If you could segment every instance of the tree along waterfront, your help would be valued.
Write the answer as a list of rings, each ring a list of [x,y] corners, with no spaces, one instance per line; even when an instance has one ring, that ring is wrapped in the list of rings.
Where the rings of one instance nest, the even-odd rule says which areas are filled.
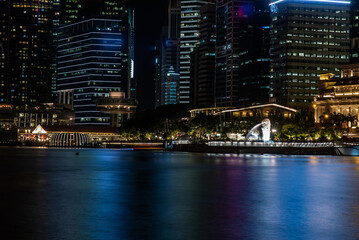
[[[125,121],[120,129],[120,132],[124,139],[134,141],[144,141],[185,139],[200,142],[210,140],[229,140],[230,134],[237,134],[244,137],[253,126],[261,122],[264,119],[258,114],[242,118],[237,118],[230,121],[225,121],[219,116],[200,114],[192,118],[189,115],[188,111],[190,107],[186,105],[163,106],[155,110],[148,111],[135,114],[133,118]],[[342,114],[326,114],[321,117],[320,123],[314,123],[314,113],[311,111],[302,111],[291,118],[287,118],[275,111],[269,113],[268,117],[272,124],[272,140],[284,142],[287,141],[295,142],[300,141],[317,142],[330,141],[347,140],[350,135],[357,132],[356,128],[358,120],[356,116],[346,116]]]

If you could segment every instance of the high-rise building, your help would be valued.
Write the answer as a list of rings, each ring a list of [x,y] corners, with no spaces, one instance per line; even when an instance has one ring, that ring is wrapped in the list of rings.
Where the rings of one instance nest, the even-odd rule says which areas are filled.
[[[156,62],[157,66],[156,81],[156,107],[163,105],[174,104],[179,104],[179,39],[170,39],[167,37],[168,29],[163,27],[163,33],[162,33],[160,41],[158,41],[156,47],[158,51],[157,54],[158,54]]]
[[[245,106],[268,101],[269,81],[269,30],[270,18],[269,7],[264,5],[264,1],[246,0],[217,0],[217,16],[216,32],[217,37],[216,44],[216,106]]]
[[[57,49],[58,33],[58,29],[61,23],[61,0],[53,0],[53,9],[54,13],[53,24],[53,53],[54,51],[52,62],[52,72],[51,91],[52,101],[56,103],[57,95],[57,90],[56,86],[57,82]]]
[[[72,23],[86,19],[101,16],[107,18],[111,18],[115,19],[122,18],[127,18],[128,16],[127,5],[125,0],[55,0],[61,2],[61,10],[60,15],[61,23],[65,24]]]
[[[7,41],[9,32],[8,30],[9,26],[8,19],[8,11],[6,11],[0,10],[0,21],[1,25],[0,30],[0,102],[4,102],[7,101],[8,91],[8,86],[7,82],[8,82],[6,67],[7,67],[7,64],[5,56],[7,55],[5,51],[5,44]],[[2,1],[0,1],[0,9],[8,9],[8,5],[7,7],[8,2]]]
[[[191,59],[190,55],[198,43],[199,39],[199,27],[201,19],[200,12],[200,7],[205,4],[215,1],[213,0],[180,0],[181,10],[181,16],[180,39],[180,99],[180,103],[184,103],[186,104],[191,103],[191,81],[190,77]]]
[[[168,8],[168,26],[163,28],[162,33],[160,39],[156,44],[157,53],[156,64],[156,77],[155,81],[156,89],[156,93],[155,108],[162,105],[175,104],[179,104],[179,54],[180,20],[180,12],[179,1],[175,0],[170,0]]]
[[[351,10],[351,14],[350,21],[351,19],[350,26],[351,26],[350,30],[351,46],[350,59],[350,63],[359,63],[359,1],[352,1]]]
[[[196,48],[191,54],[191,78],[193,81],[193,104],[197,106],[201,106],[212,107],[215,105],[215,68],[216,24],[216,4],[206,4],[201,7],[200,12],[201,16],[200,29],[199,34],[200,32],[199,42]]]
[[[320,74],[330,73],[340,77],[341,67],[349,62],[349,10],[350,2],[345,0],[330,1],[316,0],[300,1],[302,0],[280,0],[270,4],[271,10],[271,91],[271,100],[281,104],[300,108],[309,106],[318,92],[317,86]]]
[[[60,0],[61,8],[60,15],[61,23],[62,23],[66,24],[75,22],[83,19],[84,16],[82,11],[81,10],[84,6],[84,0]]]
[[[179,0],[169,0],[168,17],[168,38],[171,39],[179,39],[180,37],[180,21],[181,11],[180,4]]]
[[[109,115],[100,112],[96,106],[96,99],[99,97],[108,97],[110,92],[126,92],[127,97],[129,84],[128,71],[129,66],[128,59],[129,54],[128,45],[128,31],[123,22],[119,20],[93,18],[79,22],[65,25],[60,27],[58,51],[58,82],[57,86],[58,90],[60,103],[73,105],[75,111],[76,119],[75,124],[84,125],[109,125]]]
[[[85,16],[81,20],[74,21],[60,26],[59,30],[58,51],[57,87],[60,103],[73,105],[76,116],[75,124],[80,125],[110,125],[110,116],[100,111],[96,106],[97,99],[103,97],[109,97],[110,92],[124,92],[127,98],[135,98],[136,88],[134,74],[134,27],[133,23],[134,17],[132,11],[128,10],[121,1],[105,1],[100,2],[83,1],[84,9],[79,15]],[[61,10],[66,12],[66,8]]]
[[[17,1],[2,0],[0,3],[0,43],[2,51],[0,58],[0,102],[4,102],[18,106],[35,105],[51,100],[52,65],[53,53],[53,21],[54,17],[53,2],[45,0]]]
[[[155,75],[154,79],[155,87],[155,102],[154,107],[156,108],[160,106],[161,106],[161,61],[160,63],[161,57],[161,40],[157,40],[156,43],[154,54],[155,54]]]

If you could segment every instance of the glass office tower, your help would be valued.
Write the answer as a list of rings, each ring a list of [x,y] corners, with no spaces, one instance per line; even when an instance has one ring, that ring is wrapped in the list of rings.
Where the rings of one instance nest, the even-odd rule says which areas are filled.
[[[75,124],[82,125],[109,125],[109,116],[99,111],[96,107],[96,99],[99,97],[108,97],[110,92],[126,92],[128,95],[129,83],[129,33],[127,24],[120,20],[94,18],[79,22],[65,25],[60,28],[60,33],[58,49],[58,88],[60,103],[73,105],[76,116]]]
[[[233,106],[247,106],[268,101],[269,81],[269,31],[270,17],[269,8],[263,1],[245,0],[217,0],[217,7],[216,42],[216,106],[226,107]]]
[[[278,103],[295,107],[302,108],[310,107],[311,103],[318,92],[317,86],[320,74],[332,73],[340,77],[341,67],[349,62],[349,10],[350,2],[343,0],[332,1],[316,0],[300,1],[302,0],[281,0],[270,4],[271,10],[271,89],[270,96],[272,100]]]
[[[180,85],[179,89],[180,93],[180,102],[185,104],[191,103],[191,81],[190,77],[191,59],[190,55],[198,43],[199,39],[199,30],[201,18],[200,13],[200,8],[201,6],[210,2],[215,2],[212,0],[181,0],[181,17],[180,40]]]

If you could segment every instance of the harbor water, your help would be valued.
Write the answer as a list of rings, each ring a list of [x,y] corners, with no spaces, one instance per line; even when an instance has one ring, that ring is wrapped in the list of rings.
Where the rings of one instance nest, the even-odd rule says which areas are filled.
[[[215,154],[151,151],[125,151],[101,149],[3,148],[0,151],[0,203],[2,239],[50,240],[130,240],[134,239],[175,240],[233,240],[244,239],[267,240],[306,239],[310,240],[359,239],[359,157],[309,156]]]

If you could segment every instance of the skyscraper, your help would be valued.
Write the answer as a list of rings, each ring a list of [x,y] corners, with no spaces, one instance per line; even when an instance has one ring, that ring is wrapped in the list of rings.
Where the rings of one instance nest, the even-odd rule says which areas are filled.
[[[269,79],[269,27],[270,21],[269,8],[260,1],[248,0],[217,0],[217,22],[216,26],[217,30],[216,53],[216,106],[244,106],[268,101]]]
[[[196,46],[199,40],[199,27],[201,19],[200,12],[200,7],[205,4],[215,1],[211,0],[181,0],[181,13],[180,46],[180,103],[191,103],[191,92],[190,65],[191,59],[190,55]]]
[[[83,4],[84,0],[60,0],[61,9],[60,14],[61,23],[65,24],[75,22],[84,18],[84,14],[81,10],[84,6]]]
[[[166,36],[168,32],[167,28],[163,28],[163,33],[162,33],[160,41],[157,42],[157,47],[158,52],[157,61],[156,88],[156,107],[163,105],[174,104],[179,104],[179,39],[171,39]]]
[[[126,97],[134,97],[136,88],[134,84],[133,35],[134,34],[133,15],[120,1],[105,1],[96,5],[86,6],[85,19],[62,25],[59,32],[57,85],[60,103],[68,104],[72,104],[74,108],[76,116],[75,124],[80,125],[109,125],[109,115],[101,112],[96,106],[96,100],[100,97],[108,97],[110,92],[125,92]]]
[[[197,46],[191,55],[191,78],[193,81],[193,104],[197,106],[201,106],[212,107],[215,105],[215,68],[216,24],[216,4],[206,4],[201,7],[200,12],[201,16],[200,29],[199,34],[200,32],[199,42]]]
[[[15,2],[6,0],[0,1],[0,20],[1,24],[0,33],[0,39],[2,51],[0,59],[0,102],[4,102],[18,106],[34,105],[51,100],[52,65],[53,53],[53,22],[54,14],[52,1],[43,0],[19,1]]]
[[[351,47],[350,54],[350,63],[359,63],[359,1],[353,1],[351,7],[350,6],[351,11],[350,24],[351,28],[350,29]]]
[[[334,1],[310,0],[306,1],[294,0],[281,0],[270,4],[272,21],[271,28],[271,98],[278,103],[295,107],[308,107],[309,104],[318,93],[317,84],[320,74],[327,73],[332,73],[339,77],[341,66],[349,62],[349,10],[350,2],[343,0]]]
[[[180,21],[181,11],[180,4],[179,0],[169,0],[168,17],[168,38],[171,39],[179,39],[180,37]]]
[[[175,104],[179,104],[179,47],[180,25],[180,9],[178,4],[179,2],[175,0],[170,0],[168,8],[168,26],[164,27],[160,39],[156,45],[158,55],[156,65],[157,65],[156,76],[156,101],[155,106],[157,107],[162,105]]]

